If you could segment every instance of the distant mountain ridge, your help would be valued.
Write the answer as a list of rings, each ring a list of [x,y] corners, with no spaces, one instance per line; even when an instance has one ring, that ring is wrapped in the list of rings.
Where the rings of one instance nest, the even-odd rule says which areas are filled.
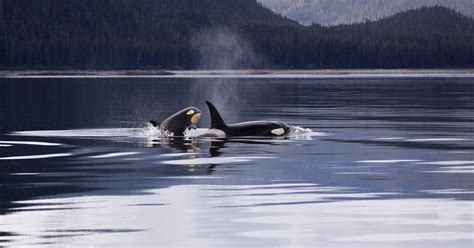
[[[474,67],[474,20],[445,7],[431,7],[407,11],[379,21],[329,27],[314,25],[308,27],[274,13],[254,0],[43,0],[39,1],[23,0],[3,0],[3,31],[0,35],[0,69],[222,69],[267,68],[431,68]]]
[[[357,33],[370,33],[375,35],[392,34],[416,36],[420,37],[427,36],[441,36],[452,35],[456,36],[463,35],[467,36],[474,35],[474,19],[470,17],[461,14],[455,10],[439,6],[432,7],[423,7],[418,9],[405,11],[383,19],[375,21],[367,21],[363,23],[349,24],[335,26],[328,29],[340,32]],[[313,25],[317,28],[321,27],[318,25]]]
[[[257,0],[274,11],[297,21],[303,24],[308,25],[315,23],[325,25],[332,25],[358,23],[368,20],[378,20],[407,10],[416,9],[421,7],[438,6],[450,7],[468,16],[474,17],[474,1],[470,0]]]

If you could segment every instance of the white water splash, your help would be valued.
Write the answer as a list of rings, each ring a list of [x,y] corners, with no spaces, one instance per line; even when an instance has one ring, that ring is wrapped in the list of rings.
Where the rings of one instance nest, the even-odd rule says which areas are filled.
[[[216,164],[241,163],[245,162],[249,162],[258,159],[274,159],[277,157],[214,157],[210,158],[196,158],[190,159],[170,160],[161,162],[164,164],[177,165],[195,165]]]
[[[208,130],[206,129],[204,129],[200,128],[201,129],[186,129],[184,133],[184,136],[187,137],[196,137],[200,135],[206,131],[204,130]]]
[[[329,134],[321,132],[315,132],[311,129],[310,128],[306,128],[299,126],[294,126],[290,125],[290,133],[286,136],[292,139],[299,140],[312,140],[312,137],[317,136],[328,136]]]
[[[290,126],[290,134],[294,135],[305,134],[309,134],[314,132],[311,129],[298,126]]]
[[[144,138],[148,140],[171,137],[175,136],[173,132],[163,131],[147,122],[146,126],[139,128],[110,128],[88,129],[55,130],[38,130],[13,132],[9,135],[16,136],[39,137],[53,137],[88,138]],[[300,140],[310,140],[315,136],[327,136],[327,133],[319,132],[315,132],[311,129],[298,126],[290,126],[290,133],[286,136],[291,139]],[[0,141],[0,144],[11,145],[16,144],[33,145],[58,146],[62,144],[56,143],[26,141]],[[184,133],[184,137],[189,138],[195,138],[206,132],[208,128],[198,128],[194,129],[187,129]]]
[[[161,135],[161,133],[160,129],[154,126],[150,123],[147,123],[147,125],[144,129],[143,127],[143,136],[148,137],[157,137]]]
[[[143,136],[153,138],[160,138],[173,137],[174,133],[166,130],[162,130],[154,126],[150,123],[149,122],[145,128],[144,127],[143,132],[142,131]],[[186,129],[184,132],[184,137],[195,137],[197,136],[205,130],[201,128],[201,132],[196,129]]]

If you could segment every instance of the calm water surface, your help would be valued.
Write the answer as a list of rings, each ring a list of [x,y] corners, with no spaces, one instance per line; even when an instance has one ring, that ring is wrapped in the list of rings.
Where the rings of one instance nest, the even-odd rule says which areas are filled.
[[[133,79],[129,78],[103,79],[46,78],[42,79],[0,79],[0,246],[103,247],[429,247],[473,247],[474,239],[474,78],[308,79]],[[182,108],[193,105],[204,111],[199,128],[207,128],[210,122],[204,100],[212,100],[228,123],[261,119],[282,121],[307,129],[284,139],[231,139],[223,141],[187,138],[159,138],[155,130],[146,124],[149,119],[163,119]]]

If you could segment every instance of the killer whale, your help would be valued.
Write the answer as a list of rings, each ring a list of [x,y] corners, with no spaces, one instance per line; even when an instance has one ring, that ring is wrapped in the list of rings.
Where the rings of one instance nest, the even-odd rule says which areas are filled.
[[[194,107],[188,107],[179,111],[166,119],[162,122],[151,120],[150,123],[154,126],[160,129],[161,133],[170,136],[184,136],[187,129],[195,128],[201,116],[201,112],[198,108]]]
[[[287,135],[290,131],[290,127],[286,123],[278,121],[256,121],[244,122],[232,124],[227,125],[224,121],[219,113],[212,103],[205,101],[209,109],[211,118],[211,127],[204,133],[199,136],[204,137],[215,137],[219,138],[232,137],[246,137],[244,136],[253,137],[263,136],[266,137],[279,137]]]

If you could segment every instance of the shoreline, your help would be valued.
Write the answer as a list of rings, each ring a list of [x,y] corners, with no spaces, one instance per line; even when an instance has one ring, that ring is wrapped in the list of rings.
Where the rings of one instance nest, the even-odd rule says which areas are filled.
[[[472,69],[313,69],[309,70],[291,69],[272,69],[250,70],[0,70],[0,78],[392,78],[444,78],[449,77],[470,78],[474,78],[474,68]]]

